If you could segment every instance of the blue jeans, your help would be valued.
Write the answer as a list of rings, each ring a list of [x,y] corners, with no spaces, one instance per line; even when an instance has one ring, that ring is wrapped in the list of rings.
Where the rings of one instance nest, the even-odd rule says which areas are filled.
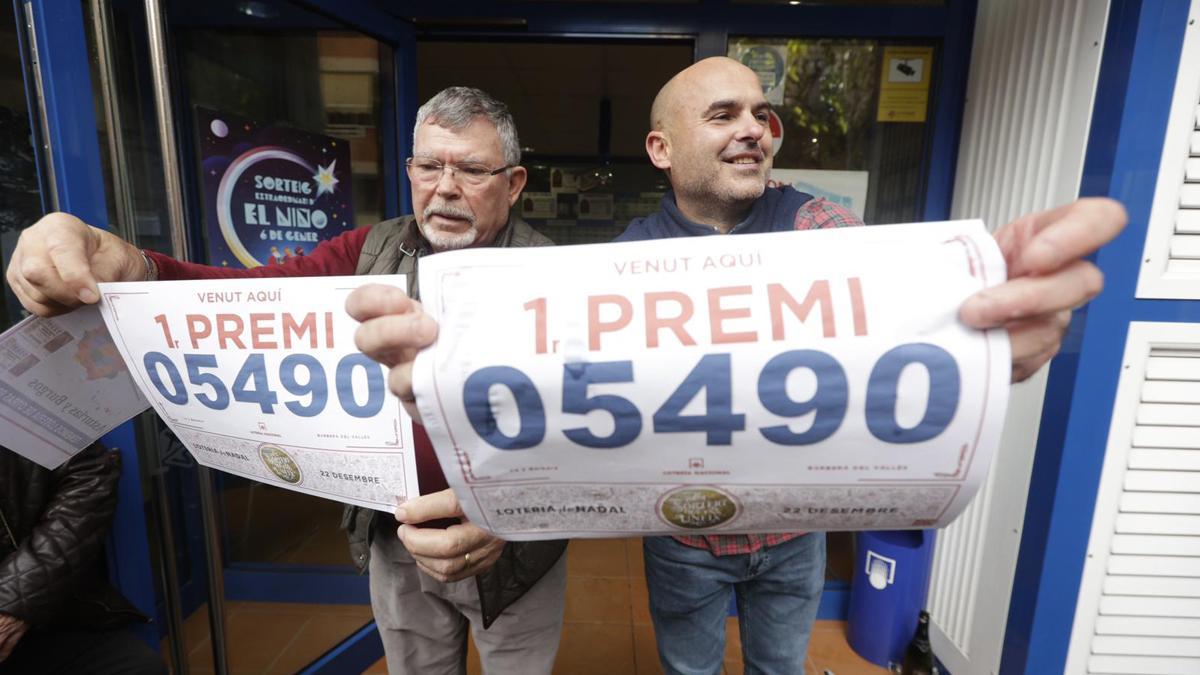
[[[795,675],[804,673],[807,648],[823,590],[826,552],[824,533],[811,533],[750,554],[716,556],[705,550],[687,546],[669,537],[644,538],[645,567],[651,613],[661,662],[668,675],[714,675],[721,672],[725,646],[725,627],[730,589],[735,590],[745,674]]]

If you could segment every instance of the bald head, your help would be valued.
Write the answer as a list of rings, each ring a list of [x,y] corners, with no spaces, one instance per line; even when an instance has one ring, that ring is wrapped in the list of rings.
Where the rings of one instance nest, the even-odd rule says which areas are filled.
[[[671,78],[657,94],[651,109],[651,130],[646,137],[646,149],[652,165],[665,171],[673,189],[676,204],[688,219],[727,231],[743,218],[765,189],[772,161],[772,140],[769,129],[770,106],[763,94],[760,80],[754,72],[737,61],[724,57],[712,57],[694,64]]]
[[[741,78],[749,78],[757,83],[759,78],[753,71],[736,60],[721,55],[704,59],[677,73],[660,89],[652,104],[650,126],[652,130],[663,130],[671,117],[677,115],[685,105],[688,99],[696,94],[704,95],[715,90],[719,91],[724,83]]]

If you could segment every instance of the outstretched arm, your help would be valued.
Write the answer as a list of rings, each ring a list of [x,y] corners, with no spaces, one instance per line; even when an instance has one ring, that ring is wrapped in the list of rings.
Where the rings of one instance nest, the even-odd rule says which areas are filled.
[[[176,260],[163,254],[148,252],[144,258],[142,251],[108,231],[88,225],[74,216],[53,212],[22,232],[7,271],[7,281],[25,308],[41,317],[66,313],[83,304],[92,304],[99,300],[98,282],[176,279],[295,277],[354,275],[362,247],[371,228],[352,229],[322,242],[308,255],[291,257],[281,264],[248,268],[211,266]]]

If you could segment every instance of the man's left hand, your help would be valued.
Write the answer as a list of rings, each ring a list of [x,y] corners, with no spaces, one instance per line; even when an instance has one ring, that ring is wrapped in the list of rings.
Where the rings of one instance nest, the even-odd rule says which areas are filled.
[[[402,523],[398,529],[398,537],[422,571],[441,582],[458,581],[478,574],[490,568],[500,556],[505,542],[466,521],[459,503],[452,490],[448,489],[406,501],[396,509],[396,519]],[[413,527],[420,523],[445,518],[460,518],[462,522],[443,529]]]
[[[1095,265],[1083,259],[1117,236],[1128,221],[1126,212],[1119,202],[1104,198],[1088,198],[1044,212],[1024,216],[1001,228],[994,235],[1008,266],[1008,281],[975,294],[960,308],[960,318],[969,326],[980,329],[1005,327],[1009,333],[1012,349],[1012,381],[1018,382],[1028,378],[1057,353],[1071,318],[1071,312],[1097,295],[1103,287],[1103,275]]]
[[[0,613],[0,663],[6,661],[28,628],[28,624],[24,621],[11,615]]]

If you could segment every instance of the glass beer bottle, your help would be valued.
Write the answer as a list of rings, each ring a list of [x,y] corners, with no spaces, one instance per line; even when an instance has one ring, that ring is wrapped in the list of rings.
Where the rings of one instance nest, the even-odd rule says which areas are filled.
[[[929,638],[929,613],[923,610],[919,614],[918,623],[915,633],[905,652],[902,662],[900,671],[901,675],[931,675],[935,674],[934,660]]]

